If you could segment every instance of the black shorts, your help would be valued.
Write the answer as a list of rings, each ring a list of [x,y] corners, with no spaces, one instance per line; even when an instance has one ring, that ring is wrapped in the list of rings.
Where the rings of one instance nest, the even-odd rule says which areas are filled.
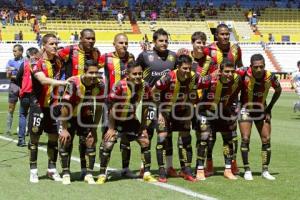
[[[78,118],[77,117],[73,117],[69,120],[68,121],[68,131],[73,137],[76,133],[76,135],[81,136],[87,136],[91,130],[91,128],[90,127],[86,127],[80,126],[80,122],[78,122]]]
[[[163,112],[161,113],[164,119],[164,122],[158,122],[157,125],[156,129],[157,133],[166,132],[171,133],[169,132],[176,131],[180,131],[189,132],[191,128],[191,113],[192,113],[190,109],[186,108],[187,109],[177,110],[174,112]]]
[[[20,90],[19,86],[12,82],[11,82],[9,86],[8,102],[11,103],[17,103],[19,96],[19,90]]]
[[[127,141],[133,141],[138,139],[138,138],[142,133],[141,127],[141,123],[136,119],[130,119],[132,120],[127,120],[123,121],[115,120],[115,129],[118,133],[118,138],[127,137],[125,138],[129,140]],[[103,133],[103,138],[108,129],[108,127],[106,127],[104,132]]]
[[[252,112],[245,108],[243,108],[240,110],[239,117],[239,122],[255,122],[264,121],[266,117],[266,113],[262,112]]]
[[[58,134],[58,125],[57,120],[53,119],[50,113],[50,108],[41,108],[38,103],[32,102],[31,101],[29,116],[28,126],[28,130],[30,134],[36,134],[41,135],[43,132],[44,131],[49,134]]]
[[[208,114],[207,112],[201,112],[199,116],[198,117],[197,123],[198,129],[196,130],[200,130],[202,132],[206,131],[217,132],[231,132],[236,130],[237,124],[236,125],[237,118],[229,113],[225,113],[221,116],[217,116],[213,117]]]
[[[147,114],[147,118],[146,121],[147,119],[146,125],[148,129],[155,129],[156,125],[157,127],[157,122],[158,112],[156,107],[150,106],[149,105]]]

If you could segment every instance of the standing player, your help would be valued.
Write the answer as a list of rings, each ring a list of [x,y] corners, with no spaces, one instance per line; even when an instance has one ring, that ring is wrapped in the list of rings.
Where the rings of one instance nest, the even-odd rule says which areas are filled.
[[[159,94],[161,98],[155,99],[159,104],[159,115],[157,129],[158,136],[156,150],[157,158],[159,169],[159,182],[167,182],[166,173],[164,163],[164,157],[166,149],[167,137],[168,133],[172,133],[174,131],[179,131],[178,144],[179,157],[182,168],[180,174],[186,180],[194,182],[195,180],[193,177],[191,168],[192,156],[192,151],[190,129],[192,114],[194,109],[193,104],[189,101],[196,99],[197,96],[195,87],[197,87],[198,75],[191,71],[192,59],[187,55],[180,55],[177,60],[177,69],[170,72],[157,81],[153,88],[153,93],[155,96]]]
[[[16,76],[16,80],[18,85],[20,88],[19,96],[20,100],[20,106],[19,113],[20,111],[19,124],[19,141],[17,145],[22,147],[26,146],[25,138],[26,126],[26,120],[28,113],[30,105],[32,89],[32,78],[31,71],[32,73],[32,68],[36,63],[39,58],[39,51],[36,47],[32,47],[28,49],[27,48],[26,55],[27,59],[25,59],[23,63],[22,63],[18,72]]]
[[[276,180],[269,172],[268,167],[271,157],[271,111],[274,105],[280,96],[282,90],[280,84],[275,75],[265,69],[265,62],[264,57],[260,54],[254,54],[251,58],[251,64],[249,68],[240,70],[240,73],[243,77],[243,86],[241,96],[241,109],[240,113],[239,126],[241,133],[242,140],[241,145],[241,151],[245,172],[244,176],[245,180],[253,180],[252,174],[250,168],[248,158],[250,138],[253,121],[259,133],[262,144],[261,154],[262,158],[262,177],[269,180]],[[275,91],[269,104],[266,104],[266,99],[271,86],[275,89]]]
[[[41,58],[33,68],[33,72],[32,87],[33,93],[30,108],[28,127],[30,138],[29,148],[30,152],[30,182],[35,183],[39,182],[38,175],[37,164],[38,146],[40,135],[45,131],[48,135],[47,154],[48,152],[48,168],[47,173],[48,177],[56,181],[61,181],[61,178],[56,169],[56,164],[58,152],[58,125],[51,112],[50,106],[54,105],[57,100],[58,90],[58,86],[62,86],[66,85],[66,82],[60,80],[60,72],[62,64],[57,56],[57,50],[58,40],[54,34],[45,34],[42,39],[43,44]]]
[[[293,87],[295,90],[295,91],[299,98],[300,96],[300,61],[298,61],[297,63],[298,69],[298,71],[292,74],[292,78],[291,83]],[[296,110],[300,111],[300,100],[297,100],[299,101],[294,104],[294,112],[298,111]]]
[[[105,95],[108,96],[115,84],[122,79],[126,77],[127,63],[134,60],[133,54],[129,53],[127,49],[128,49],[128,39],[127,35],[123,33],[120,33],[115,35],[113,44],[116,51],[109,53],[103,54],[100,59],[100,65],[104,70],[105,80],[106,86],[105,91]],[[123,170],[121,171],[122,176],[131,177],[135,177],[133,173],[129,169],[129,164],[131,152],[130,143],[125,143],[122,139],[120,143],[120,147],[122,154],[122,166]],[[108,110],[105,110],[102,121],[102,126],[103,138],[104,136],[105,130],[107,127]],[[102,145],[100,145],[100,153],[102,150]],[[110,102],[106,102],[107,106]]]
[[[144,168],[143,180],[147,182],[153,182],[157,181],[151,176],[150,170],[151,160],[150,148],[147,130],[146,129],[146,117],[149,104],[148,103],[152,100],[151,89],[142,79],[143,75],[142,67],[135,62],[130,62],[127,67],[128,77],[121,80],[115,85],[109,96],[111,103],[109,114],[108,128],[107,129],[102,142],[102,149],[100,157],[100,174],[98,177],[97,184],[104,184],[107,179],[106,171],[107,167],[113,147],[119,136],[122,140],[130,142],[134,140],[138,142],[141,147],[141,151]]]
[[[164,29],[159,29],[153,33],[153,42],[154,46],[153,50],[148,51],[144,51],[138,56],[137,61],[142,67],[144,72],[144,80],[148,82],[152,88],[158,80],[164,75],[165,75],[175,68],[176,53],[168,50],[169,35]],[[172,135],[170,134],[167,138],[166,159],[167,169],[167,173],[169,176],[176,177],[178,176],[176,171],[173,167],[173,161],[172,157],[173,153]],[[157,122],[157,109],[150,107],[147,117],[147,126],[150,142],[153,136],[155,127]],[[141,173],[142,175],[142,168]]]
[[[93,29],[83,29],[80,33],[80,40],[78,46],[77,44],[64,47],[58,53],[59,56],[64,62],[63,76],[67,79],[72,76],[81,75],[84,73],[85,62],[88,60],[92,60],[96,62],[100,65],[100,57],[101,55],[98,49],[94,47],[96,39],[95,37],[95,33]],[[85,139],[83,136],[79,138],[79,147],[81,166],[81,178],[84,178],[86,171],[86,165],[85,154],[86,150]]]
[[[222,62],[224,58],[225,58],[234,64],[235,67],[243,67],[242,59],[242,55],[240,47],[236,44],[232,43],[231,44],[229,40],[230,36],[229,27],[225,24],[219,24],[216,29],[216,37],[217,41],[209,45],[205,50],[205,54],[209,56],[212,61],[211,65],[206,65],[201,72],[202,76],[209,74],[215,71]],[[208,146],[207,158],[206,173],[207,176],[213,175],[214,172],[213,167],[212,153],[213,149],[216,139],[216,135],[212,135],[209,141]],[[238,141],[236,129],[232,132],[233,136],[234,148],[234,153],[232,163],[232,170],[234,174],[238,174],[239,170],[237,166],[236,157],[238,146]]]
[[[232,180],[236,179],[231,170],[231,164],[233,152],[232,131],[236,129],[236,120],[235,115],[231,108],[233,102],[237,97],[241,87],[241,77],[235,73],[235,69],[234,64],[226,59],[225,58],[219,67],[220,75],[215,76],[209,75],[202,78],[198,87],[203,89],[203,97],[200,104],[197,105],[197,113],[201,114],[196,118],[199,122],[200,135],[196,135],[200,140],[198,145],[197,152],[198,156],[197,161],[197,173],[196,178],[199,180],[205,180],[204,165],[206,155],[209,136],[217,132],[221,132],[223,140],[223,151],[225,163],[224,177]]]
[[[23,56],[23,46],[19,44],[15,44],[17,45],[14,45],[13,50],[14,59],[10,59],[7,64],[6,67],[6,74],[8,79],[10,79],[9,91],[8,100],[9,105],[7,118],[6,133],[9,137],[11,134],[11,130],[13,119],[13,115],[15,108],[15,106],[18,100],[19,94],[19,87],[16,83],[16,76],[19,69],[19,68],[24,61]],[[21,139],[26,136],[24,135],[19,135],[19,139],[18,144],[22,144],[22,143]]]
[[[100,105],[94,106],[94,98],[96,98],[96,102],[100,103],[103,98],[104,86],[103,82],[98,79],[98,63],[93,61],[87,61],[84,69],[85,73],[81,75],[74,76],[68,79],[68,84],[65,90],[62,100],[63,105],[61,110],[62,124],[62,130],[59,137],[60,143],[60,147],[59,149],[61,160],[63,179],[62,184],[71,184],[70,173],[70,160],[73,144],[73,140],[76,133],[79,137],[83,137],[87,148],[86,149],[85,155],[88,161],[87,172],[83,180],[89,184],[95,184],[92,174],[95,161],[96,153],[97,132],[97,128],[100,118],[102,109]]]

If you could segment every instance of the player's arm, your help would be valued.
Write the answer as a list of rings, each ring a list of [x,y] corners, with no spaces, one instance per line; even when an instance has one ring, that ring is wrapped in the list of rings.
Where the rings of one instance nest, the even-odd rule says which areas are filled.
[[[46,77],[44,73],[42,72],[38,72],[34,74],[34,77],[43,85],[61,86],[65,86],[67,83],[66,81],[51,79],[53,78]]]
[[[279,98],[281,94],[282,90],[281,86],[275,75],[273,75],[272,78],[273,79],[272,82],[272,87],[273,87],[275,91],[270,102],[267,106],[265,111],[270,114],[273,107]]]
[[[67,129],[68,127],[68,121],[64,119],[68,118],[70,110],[69,112],[69,110],[67,106],[62,106],[61,111],[61,118],[64,120],[61,120],[61,124],[62,128],[61,126],[62,129],[59,135],[59,140],[62,145],[66,145],[71,139],[71,136]]]
[[[24,63],[22,63],[16,75],[16,81],[18,86],[21,87],[22,85],[22,79],[24,71]]]

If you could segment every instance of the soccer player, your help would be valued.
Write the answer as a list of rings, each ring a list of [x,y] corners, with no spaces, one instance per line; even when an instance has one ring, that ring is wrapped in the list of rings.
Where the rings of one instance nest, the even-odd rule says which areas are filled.
[[[126,77],[127,66],[129,61],[134,61],[134,55],[128,52],[128,39],[127,35],[123,33],[120,33],[115,35],[113,44],[116,51],[109,53],[103,54],[100,59],[100,65],[103,69],[104,67],[105,82],[106,84],[105,93],[106,97],[111,91],[115,84]],[[122,153],[122,170],[121,175],[127,177],[131,178],[136,177],[129,169],[130,156],[131,154],[130,143],[125,141],[121,140],[120,144],[120,148]],[[105,130],[107,127],[108,121],[108,110],[106,110],[103,116],[103,120],[102,126],[103,138],[104,136]],[[103,151],[101,144],[99,152]],[[110,103],[106,101],[107,105]]]
[[[71,183],[70,172],[70,160],[73,144],[74,135],[76,134],[80,137],[83,137],[86,145],[85,155],[88,159],[87,172],[83,180],[89,184],[95,184],[92,174],[95,161],[96,153],[97,132],[97,128],[100,118],[102,109],[100,104],[104,97],[103,95],[104,91],[104,83],[98,78],[98,63],[92,60],[87,60],[84,68],[85,74],[74,76],[68,79],[68,84],[64,92],[62,100],[61,117],[62,129],[59,138],[60,144],[59,151],[61,159],[62,170],[62,183],[67,185]],[[96,100],[98,106],[94,106],[94,97]]]
[[[19,87],[16,83],[16,76],[19,69],[21,65],[24,61],[23,56],[23,46],[19,44],[15,44],[13,48],[13,52],[14,58],[9,60],[6,66],[6,74],[8,79],[10,79],[9,91],[8,100],[9,105],[8,110],[7,118],[6,131],[6,135],[10,136],[11,134],[11,130],[13,119],[13,115],[17,101],[18,101],[19,93]],[[23,136],[19,134],[19,140],[17,145],[19,146],[22,145],[25,138],[25,132]]]
[[[80,75],[84,73],[85,62],[88,60],[93,60],[98,63],[100,68],[100,57],[101,55],[98,49],[94,47],[96,39],[95,37],[95,33],[93,29],[87,29],[83,29],[80,33],[80,39],[79,44],[70,45],[65,47],[58,51],[59,56],[64,62],[64,66],[62,71],[62,75],[66,80],[72,76]],[[87,168],[86,169],[87,164],[85,158],[86,147],[84,136],[79,137],[79,147],[81,167],[81,178],[83,179],[85,176]]]
[[[212,43],[204,50],[205,54],[209,56],[212,61],[211,65],[206,65],[201,72],[203,76],[214,72],[222,62],[224,58],[225,58],[233,63],[235,67],[243,67],[241,48],[236,44],[232,43],[231,44],[229,40],[230,36],[229,27],[225,24],[219,24],[216,29],[216,37],[217,41]],[[212,135],[209,140],[207,156],[206,175],[209,176],[214,174],[213,166],[212,152],[216,139],[216,135]],[[232,170],[234,174],[238,174],[239,170],[237,166],[236,157],[238,146],[238,142],[237,133],[235,129],[232,133],[233,134],[234,148],[234,153],[232,163]]]
[[[241,153],[245,171],[244,176],[244,180],[253,180],[252,174],[250,168],[248,158],[250,138],[253,121],[259,133],[262,144],[261,152],[262,160],[262,177],[269,180],[275,180],[275,177],[270,174],[268,168],[271,157],[271,112],[274,105],[280,96],[282,90],[280,84],[275,75],[265,69],[265,62],[264,57],[260,54],[255,54],[251,56],[251,64],[249,68],[241,69],[240,73],[243,77],[243,84],[241,95],[241,109],[240,113],[239,126],[241,133],[242,140],[241,145]],[[267,106],[266,99],[271,86],[275,91],[269,104]]]
[[[110,101],[112,102],[110,107],[109,116],[108,127],[102,141],[102,149],[100,157],[100,174],[98,177],[97,184],[104,184],[107,179],[106,171],[107,167],[113,147],[118,137],[129,142],[134,140],[138,142],[141,147],[141,151],[144,168],[143,180],[147,182],[155,182],[156,180],[151,175],[150,171],[151,159],[150,148],[147,130],[146,129],[146,119],[148,104],[145,103],[152,101],[151,89],[146,82],[142,80],[143,74],[142,67],[135,62],[130,62],[127,66],[128,77],[121,80],[115,85],[109,96]]]
[[[192,103],[188,103],[192,100],[196,98],[197,92],[195,88],[198,78],[197,74],[191,71],[192,61],[191,57],[187,55],[180,55],[177,59],[177,69],[173,70],[156,82],[153,88],[153,92],[154,96],[158,95],[161,97],[154,100],[159,103],[159,115],[157,129],[158,136],[156,150],[157,158],[159,169],[159,182],[167,182],[167,178],[164,163],[167,139],[166,141],[167,134],[173,131],[179,131],[178,146],[179,156],[182,168],[180,174],[186,180],[194,182],[195,180],[192,174],[191,166],[192,158],[192,151],[190,129],[192,114],[194,108]]]
[[[203,97],[200,103],[197,104],[196,113],[200,113],[197,117],[200,133],[197,137],[200,140],[197,148],[197,172],[196,176],[197,180],[205,180],[204,165],[209,137],[217,132],[221,132],[223,140],[223,152],[225,163],[224,177],[233,180],[237,179],[231,171],[231,166],[233,151],[232,131],[236,129],[236,120],[234,111],[232,111],[232,104],[237,97],[242,84],[241,77],[235,73],[235,69],[234,64],[226,59],[225,58],[219,67],[219,75],[215,74],[214,76],[210,75],[203,77],[199,83],[198,87],[203,89]]]
[[[19,113],[20,111],[19,124],[19,135],[22,137],[19,137],[19,141],[17,145],[21,147],[22,147],[26,146],[25,137],[27,116],[30,105],[32,89],[32,78],[31,74],[32,70],[32,66],[34,66],[39,58],[39,51],[36,47],[31,47],[26,51],[26,55],[27,59],[25,59],[23,63],[22,63],[16,76],[16,81],[20,89],[19,95],[20,101],[20,108]]]
[[[66,81],[60,80],[60,72],[62,65],[61,61],[57,56],[57,50],[58,40],[54,34],[45,34],[42,39],[43,46],[42,49],[41,57],[35,66],[33,66],[32,89],[33,93],[30,108],[28,127],[30,138],[29,146],[30,154],[30,182],[35,183],[39,182],[38,175],[37,165],[38,145],[40,136],[44,130],[48,135],[47,154],[48,152],[48,168],[47,173],[48,177],[56,181],[61,181],[61,178],[56,169],[56,164],[58,152],[58,125],[51,112],[50,106],[54,105],[57,100],[57,96],[58,86],[66,86]]]
[[[292,78],[291,83],[293,87],[295,90],[296,94],[300,97],[300,61],[297,62],[298,70],[298,71],[293,73],[292,76]],[[294,104],[294,112],[298,111],[296,110],[300,111],[300,101],[298,100],[299,101]]]
[[[153,50],[145,51],[138,55],[137,62],[142,66],[144,73],[144,80],[148,82],[151,88],[163,75],[165,75],[175,68],[176,54],[175,52],[168,50],[169,35],[164,29],[159,29],[153,33],[153,42],[154,46]],[[173,158],[172,160],[173,150],[172,136],[170,133],[167,139],[166,157],[167,173],[169,176],[176,177],[178,176],[176,171],[173,167]],[[157,109],[150,107],[147,117],[147,126],[150,142],[151,142],[157,122]],[[141,168],[141,176],[143,172]]]

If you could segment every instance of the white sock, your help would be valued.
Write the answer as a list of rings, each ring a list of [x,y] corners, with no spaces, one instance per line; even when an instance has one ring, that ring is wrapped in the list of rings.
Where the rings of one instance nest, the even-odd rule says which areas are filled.
[[[36,174],[38,173],[38,169],[30,169],[30,172]]]
[[[57,171],[56,168],[49,169],[48,167],[48,172],[52,172],[53,173]]]
[[[231,165],[225,165],[225,169],[231,169]]]
[[[141,164],[140,168],[143,169],[144,169],[144,165],[142,161]]]
[[[166,169],[167,169],[171,167],[173,167],[173,156],[166,156]]]

